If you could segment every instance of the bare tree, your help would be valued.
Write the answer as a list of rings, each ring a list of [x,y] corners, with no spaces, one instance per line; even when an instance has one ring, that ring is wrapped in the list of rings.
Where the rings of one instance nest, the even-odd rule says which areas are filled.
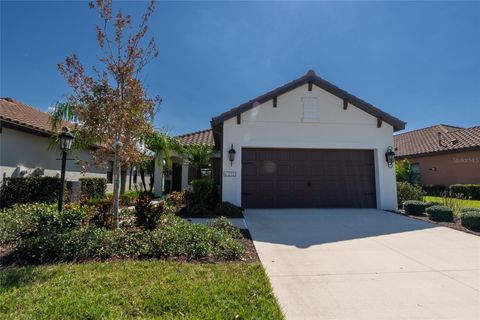
[[[65,102],[57,104],[52,113],[52,126],[55,131],[64,120],[79,122],[74,131],[78,147],[96,145],[100,147],[95,153],[96,160],[104,161],[114,155],[114,212],[115,226],[118,227],[118,213],[121,175],[125,176],[129,163],[137,163],[143,161],[145,156],[141,146],[144,137],[153,131],[154,114],[161,101],[159,96],[151,98],[147,94],[139,75],[146,65],[158,55],[154,39],[145,39],[148,29],[148,22],[155,9],[155,1],[151,1],[137,26],[134,26],[130,15],[124,15],[120,9],[113,15],[111,0],[99,0],[89,3],[90,8],[97,10],[101,21],[96,27],[96,37],[101,50],[98,65],[92,67],[92,75],[88,75],[76,54],[71,55],[58,65],[60,72],[66,79],[72,89],[72,93]],[[125,186],[125,179],[121,185]]]

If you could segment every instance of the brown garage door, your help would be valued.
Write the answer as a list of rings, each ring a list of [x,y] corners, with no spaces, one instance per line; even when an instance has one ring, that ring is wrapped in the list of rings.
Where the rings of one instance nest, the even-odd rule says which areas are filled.
[[[298,149],[243,148],[242,153],[242,206],[249,208],[355,208],[376,208],[375,176],[373,150]]]

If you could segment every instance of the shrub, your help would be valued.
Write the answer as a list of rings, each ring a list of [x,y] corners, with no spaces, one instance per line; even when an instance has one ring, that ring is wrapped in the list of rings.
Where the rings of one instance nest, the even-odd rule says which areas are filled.
[[[33,234],[39,232],[57,232],[60,230],[70,230],[78,227],[85,222],[87,215],[86,211],[78,205],[74,206],[67,206],[60,214],[55,205],[39,204],[17,204],[10,208],[0,212],[0,244],[11,242],[16,242]]]
[[[217,229],[222,231],[229,235],[233,238],[237,238],[238,239],[242,237],[241,231],[236,227],[225,217],[215,218],[211,223],[210,221],[210,226]]]
[[[460,210],[461,213],[470,212],[480,212],[480,208],[478,207],[465,207]]]
[[[24,240],[18,247],[18,251],[21,256],[25,258],[34,259],[41,262],[60,261],[69,261],[91,259],[106,259],[116,257],[137,257],[141,249],[142,238],[138,234],[119,229],[113,230],[109,230],[92,226],[86,226],[68,231],[50,232],[41,232]]]
[[[437,201],[427,201],[429,202],[425,202],[425,206],[426,208],[437,205],[442,205],[442,203]]]
[[[113,198],[111,197],[101,199],[90,199],[85,206],[88,212],[88,222],[98,227],[107,228],[112,228],[114,220],[113,213]]]
[[[120,195],[120,204],[124,206],[134,206],[136,202],[140,195],[140,192],[132,190],[131,191],[127,191]]]
[[[11,208],[5,209],[0,212],[0,245],[10,242],[14,242],[35,232],[36,230],[37,215],[39,211],[48,210],[55,207],[51,205],[41,204],[14,204]]]
[[[442,185],[422,185],[422,189],[425,191],[426,195],[433,196],[443,196],[447,188],[446,186]]]
[[[135,214],[137,225],[146,229],[153,230],[157,225],[158,221],[160,217],[165,211],[165,205],[163,201],[158,203],[154,204],[150,202],[149,198],[139,198],[135,206]]]
[[[188,208],[188,213],[193,217],[208,217],[210,213],[210,211],[206,205],[202,203],[198,203]]]
[[[411,183],[405,182],[397,182],[397,195],[398,207],[401,207],[403,203],[404,202],[408,200],[416,200],[421,201],[425,195],[425,193],[420,186],[409,184]]]
[[[148,258],[185,257],[189,259],[201,259],[210,258],[235,259],[239,257],[245,248],[225,231],[220,229],[197,224],[190,224],[177,216],[164,216],[160,221],[161,227],[154,230],[138,230],[128,231],[120,229],[110,230],[93,226],[83,226],[70,230],[61,229],[56,232],[40,232],[27,238],[18,245],[17,253],[25,259],[34,259],[41,262],[83,260],[87,259],[132,258]]]
[[[214,212],[217,217],[223,216],[228,217],[242,218],[243,217],[242,213],[242,209],[236,206],[229,202],[221,202],[216,205]]]
[[[449,187],[451,193],[456,194],[462,194],[464,198],[468,199],[479,200],[480,200],[480,184],[454,184]]]
[[[406,214],[413,215],[420,215],[424,213],[425,212],[426,204],[425,202],[414,200],[408,200],[403,203],[403,207],[405,211]]]
[[[216,201],[215,184],[213,179],[200,179],[191,181],[192,188],[192,192],[188,194],[188,205],[191,207],[196,206],[202,204],[208,209],[213,209],[215,205]]]
[[[433,206],[426,209],[427,214],[429,215],[432,220],[437,221],[444,221],[448,222],[453,221],[453,210],[447,207],[443,206]]]
[[[402,182],[414,183],[415,175],[412,168],[411,164],[408,159],[403,159],[405,160],[399,160],[395,162],[395,173],[397,181]]]
[[[174,191],[169,194],[166,199],[167,203],[178,207],[182,207],[182,206],[186,205],[186,193],[185,191],[177,192],[179,191]]]
[[[161,220],[159,228],[152,234],[153,238],[152,252],[156,257],[161,256],[184,256],[190,259],[194,259],[205,258],[209,256],[228,259],[234,259],[238,258],[245,248],[230,235],[223,230],[199,224],[191,224],[180,218],[175,216],[165,216]]]
[[[55,177],[11,177],[9,178],[4,178],[4,180],[0,190],[0,207],[7,208],[17,203],[55,203],[58,199],[58,194],[60,186],[60,179]]]
[[[106,196],[107,180],[108,179],[102,178],[80,178],[79,180],[81,184],[81,193],[82,197],[91,198],[103,198]]]
[[[453,210],[454,213],[459,213],[463,205],[463,195],[459,194],[455,194],[455,195],[446,193],[441,199],[441,205],[445,206]]]
[[[480,211],[466,211],[468,212],[463,212],[461,216],[461,222],[463,226],[469,229],[475,230],[479,230],[480,232]]]

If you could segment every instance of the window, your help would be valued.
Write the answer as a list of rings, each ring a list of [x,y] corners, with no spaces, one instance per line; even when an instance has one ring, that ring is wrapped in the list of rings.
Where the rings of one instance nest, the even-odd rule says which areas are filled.
[[[318,122],[320,119],[318,100],[317,98],[309,97],[304,97],[303,99],[302,97],[303,107],[303,122]]]
[[[107,168],[107,182],[111,184],[112,182],[113,184],[113,170],[114,162],[112,161],[108,161]]]
[[[412,174],[412,183],[420,183],[420,165],[417,163],[413,163],[411,164]]]

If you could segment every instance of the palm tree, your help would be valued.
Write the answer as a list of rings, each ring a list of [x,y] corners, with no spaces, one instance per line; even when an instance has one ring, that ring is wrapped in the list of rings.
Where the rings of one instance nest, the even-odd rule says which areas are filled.
[[[167,170],[171,168],[172,164],[171,156],[172,152],[175,152],[182,156],[183,156],[185,151],[182,145],[179,140],[173,137],[169,136],[165,129],[156,130],[151,133],[145,137],[145,145],[148,149],[152,151],[157,155],[157,161],[161,161],[165,160],[165,166],[164,170]],[[151,161],[149,164],[145,163],[145,164],[139,166],[141,172],[140,173],[143,185],[145,186],[144,176],[144,172],[141,171],[146,169],[144,168],[151,167]],[[150,182],[150,186],[153,186],[154,178],[152,173]]]
[[[197,168],[197,174],[198,178],[201,178],[201,169],[209,165],[210,165],[213,145],[192,144],[184,147],[186,151],[185,152],[187,156],[190,163],[194,164]]]

